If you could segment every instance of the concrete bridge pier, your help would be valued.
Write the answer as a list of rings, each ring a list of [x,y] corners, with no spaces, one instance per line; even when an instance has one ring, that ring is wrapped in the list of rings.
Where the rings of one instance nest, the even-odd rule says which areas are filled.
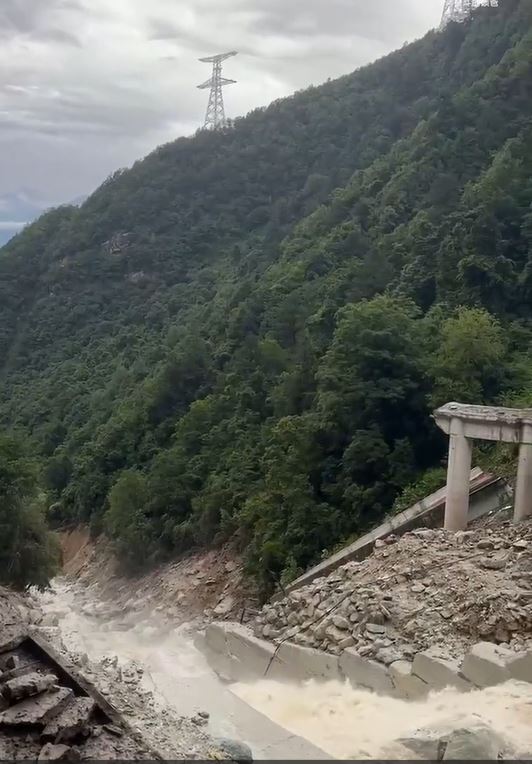
[[[532,515],[532,426],[527,424],[523,426],[522,435],[522,441],[520,445],[517,477],[516,484],[515,498],[514,521],[519,522]]]
[[[444,525],[445,529],[455,532],[466,529],[468,520],[470,477],[472,458],[472,441],[465,437],[463,423],[458,417],[451,420],[448,464],[446,509]]]
[[[473,440],[483,440],[519,444],[519,458],[514,507],[514,521],[519,522],[532,515],[532,409],[518,409],[484,406],[468,405],[452,402],[434,411],[434,418],[437,424],[450,438],[449,451],[447,493],[444,527],[452,531],[464,530],[467,525],[469,493],[469,481]]]

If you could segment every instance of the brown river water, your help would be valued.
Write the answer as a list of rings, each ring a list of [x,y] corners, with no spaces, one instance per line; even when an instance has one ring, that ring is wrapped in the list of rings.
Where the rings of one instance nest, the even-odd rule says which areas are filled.
[[[42,606],[47,612],[57,614],[62,640],[69,651],[86,653],[92,662],[108,657],[116,658],[121,665],[133,661],[144,669],[143,684],[165,704],[177,710],[183,716],[193,716],[199,709],[210,713],[209,730],[212,734],[239,739],[251,745],[255,758],[285,759],[294,758],[319,758],[322,751],[334,758],[408,758],[404,750],[393,743],[399,738],[410,735],[418,728],[448,728],[486,723],[512,743],[512,747],[522,756],[532,753],[532,685],[513,683],[467,694],[449,690],[432,694],[426,701],[413,703],[383,697],[336,682],[321,684],[310,682],[303,686],[283,684],[267,680],[244,684],[226,685],[214,674],[200,650],[195,646],[193,630],[185,625],[175,629],[159,623],[157,614],[135,619],[133,612],[130,627],[117,629],[108,620],[86,614],[98,611],[98,602],[91,608],[91,593],[57,580],[52,591],[42,597]]]

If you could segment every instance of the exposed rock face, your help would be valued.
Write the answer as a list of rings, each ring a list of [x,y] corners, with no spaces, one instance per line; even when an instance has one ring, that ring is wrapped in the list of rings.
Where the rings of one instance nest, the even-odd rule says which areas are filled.
[[[0,729],[18,726],[24,727],[28,726],[43,727],[57,714],[67,706],[73,696],[72,690],[68,688],[59,688],[48,692],[44,692],[31,698],[26,699],[11,706],[0,714]]]
[[[399,539],[391,537],[376,545],[372,556],[361,562],[350,562],[331,574],[293,592],[281,600],[265,606],[254,623],[255,634],[275,642],[284,640],[338,654],[347,649],[386,665],[413,659],[415,653],[437,646],[440,659],[462,654],[475,642],[495,642],[516,652],[532,647],[532,526],[528,523],[517,526],[500,519],[491,527],[489,521],[482,521],[468,531],[456,533],[435,529],[419,529],[408,533]]]

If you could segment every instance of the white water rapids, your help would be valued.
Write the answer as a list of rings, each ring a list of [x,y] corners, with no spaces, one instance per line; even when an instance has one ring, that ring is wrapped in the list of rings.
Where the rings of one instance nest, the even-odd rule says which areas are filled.
[[[116,656],[120,665],[133,661],[144,668],[144,686],[183,716],[193,716],[199,709],[210,713],[209,733],[239,739],[251,745],[255,758],[318,758],[319,754],[308,741],[334,758],[413,758],[404,749],[395,749],[392,742],[420,728],[471,726],[484,722],[512,743],[512,747],[522,755],[532,753],[532,686],[515,683],[466,694],[450,690],[433,694],[424,702],[410,703],[382,697],[335,682],[324,684],[308,683],[304,686],[289,685],[266,680],[229,686],[219,680],[193,642],[193,635],[186,627],[170,628],[155,614],[133,614],[130,624],[117,624],[89,615],[91,608],[89,593],[59,581],[42,599],[43,610],[58,615],[62,640],[69,651],[86,653],[91,661]],[[98,603],[94,602],[93,612],[98,613]]]

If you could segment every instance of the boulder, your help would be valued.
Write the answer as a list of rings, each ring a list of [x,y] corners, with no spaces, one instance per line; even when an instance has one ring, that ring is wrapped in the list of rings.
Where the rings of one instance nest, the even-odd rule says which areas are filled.
[[[383,647],[378,650],[376,654],[376,659],[387,666],[398,661],[402,660],[404,656],[401,652],[393,647]]]
[[[408,750],[415,754],[415,758],[431,761],[437,761],[441,760],[445,749],[445,743],[430,733],[422,730],[415,732],[412,736],[398,739],[396,742],[400,744]]]
[[[500,753],[505,749],[505,743],[501,738],[489,729],[484,727],[480,727],[470,729],[466,728],[453,731],[448,737],[447,744],[443,758],[443,760],[497,760]]]
[[[482,642],[473,646],[464,659],[461,668],[461,674],[472,683],[478,687],[485,687],[505,682],[512,678],[507,664],[516,654],[493,643]]]
[[[335,615],[332,619],[333,623],[336,628],[347,632],[350,628],[350,624],[348,620],[343,616],[339,615]]]
[[[508,560],[508,556],[502,557],[483,557],[479,562],[480,566],[486,569],[493,570],[502,570],[506,567]]]
[[[325,636],[334,644],[338,644],[344,640],[347,635],[347,632],[342,630],[331,624],[326,628],[325,632]]]
[[[241,741],[225,738],[218,738],[214,740],[215,744],[223,754],[232,760],[238,762],[247,763],[253,761],[253,755],[249,746]]]
[[[365,628],[368,633],[377,635],[384,634],[386,630],[384,626],[380,624],[372,623],[367,623]]]
[[[5,697],[11,701],[17,701],[38,694],[51,687],[57,683],[57,677],[52,674],[42,674],[35,672],[31,672],[9,680],[5,682],[3,693]]]
[[[213,611],[216,616],[223,616],[228,615],[235,606],[235,601],[233,596],[229,595],[222,599],[214,609]]]
[[[38,761],[48,761],[59,760],[76,761],[80,760],[80,756],[79,751],[66,745],[60,744],[55,745],[48,742],[41,750],[38,757]]]

